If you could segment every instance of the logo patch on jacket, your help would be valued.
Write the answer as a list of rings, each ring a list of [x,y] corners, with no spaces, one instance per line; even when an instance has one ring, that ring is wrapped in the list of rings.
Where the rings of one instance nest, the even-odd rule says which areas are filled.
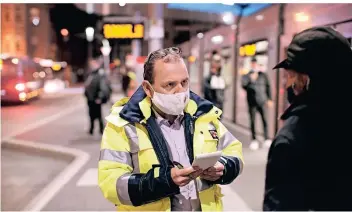
[[[217,139],[218,141],[219,137],[218,139],[218,134],[216,130],[209,130],[209,132],[213,139]]]

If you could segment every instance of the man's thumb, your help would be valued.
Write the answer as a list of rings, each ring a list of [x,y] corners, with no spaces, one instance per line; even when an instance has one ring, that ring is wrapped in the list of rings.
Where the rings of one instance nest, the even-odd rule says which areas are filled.
[[[185,176],[186,176],[194,172],[195,171],[193,167],[191,165],[190,167],[183,169],[182,170],[182,175]]]

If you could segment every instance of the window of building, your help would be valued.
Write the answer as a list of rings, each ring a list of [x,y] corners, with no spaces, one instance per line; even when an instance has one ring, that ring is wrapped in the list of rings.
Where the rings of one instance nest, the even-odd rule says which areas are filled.
[[[5,12],[5,20],[6,22],[10,22],[11,21],[10,14],[9,12]]]
[[[22,22],[23,20],[21,12],[17,12],[16,10],[15,21],[18,22]]]
[[[8,42],[4,42],[3,41],[4,45],[3,51],[6,52],[10,52],[10,43]]]
[[[31,7],[30,12],[31,17],[39,17],[40,15],[40,10],[37,8],[32,8]]]
[[[19,41],[16,41],[15,45],[16,51],[20,51],[21,50],[21,46]]]

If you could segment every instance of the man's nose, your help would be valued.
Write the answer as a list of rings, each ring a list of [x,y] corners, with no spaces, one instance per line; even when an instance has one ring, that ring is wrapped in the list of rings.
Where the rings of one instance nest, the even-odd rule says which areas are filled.
[[[180,82],[176,87],[174,93],[179,93],[187,91],[186,90],[182,85]]]

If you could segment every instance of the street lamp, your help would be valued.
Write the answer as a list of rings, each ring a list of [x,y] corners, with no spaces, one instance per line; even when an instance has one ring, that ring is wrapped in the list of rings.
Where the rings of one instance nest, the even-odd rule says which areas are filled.
[[[109,66],[110,61],[109,63],[110,58],[109,57],[111,50],[111,48],[108,40],[107,39],[103,39],[102,42],[103,45],[100,50],[101,50],[102,53],[104,57],[104,68],[108,75],[109,75],[110,71]]]
[[[68,40],[69,31],[67,29],[63,28],[63,30],[62,28],[60,32],[63,37],[64,42],[67,42]]]
[[[234,23],[234,17],[232,13],[231,12],[228,12],[224,13],[222,18],[224,23],[227,25],[230,25]]]
[[[64,60],[65,60],[66,56],[66,53],[67,43],[69,39],[69,32],[66,28],[62,28],[60,32],[63,37],[64,44],[61,52],[61,59]]]
[[[91,43],[94,39],[94,28],[92,27],[88,27],[85,29],[86,37],[86,38],[88,42],[88,59],[91,59],[92,57],[92,45]]]
[[[200,33],[197,34],[197,36],[200,40],[201,39],[204,37],[204,34],[200,32]]]
[[[62,30],[61,28],[61,35],[65,37],[68,36],[69,33],[67,29],[63,28]]]
[[[85,29],[87,40],[88,42],[92,42],[94,38],[94,28],[92,27],[88,27]]]

